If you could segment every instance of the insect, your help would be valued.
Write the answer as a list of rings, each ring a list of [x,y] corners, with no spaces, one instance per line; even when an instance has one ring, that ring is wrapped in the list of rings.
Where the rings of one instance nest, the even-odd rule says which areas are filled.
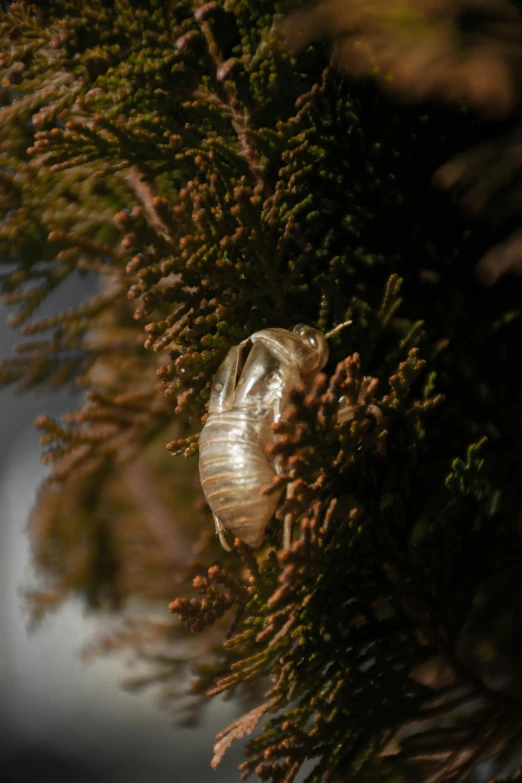
[[[299,324],[290,331],[280,328],[269,328],[257,332],[238,345],[231,348],[214,376],[211,392],[208,417],[200,436],[199,447],[199,468],[202,487],[213,515],[217,534],[224,548],[229,550],[223,531],[228,530],[252,548],[259,548],[263,542],[266,527],[278,505],[280,494],[262,495],[262,488],[271,483],[277,471],[266,455],[266,447],[273,437],[272,424],[278,421],[288,404],[291,391],[300,384],[309,389],[314,379],[326,364],[329,354],[328,339],[351,322],[340,325],[326,335],[310,326]],[[345,421],[353,416],[346,408],[341,419]]]

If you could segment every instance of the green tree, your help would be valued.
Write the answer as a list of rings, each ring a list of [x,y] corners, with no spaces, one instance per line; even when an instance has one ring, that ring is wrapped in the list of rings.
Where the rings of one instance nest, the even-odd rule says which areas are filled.
[[[93,609],[117,609],[120,624],[93,646],[100,651],[131,649],[149,668],[133,685],[160,684],[164,699],[178,704],[185,667],[194,667],[186,718],[193,721],[210,696],[227,692],[239,701],[245,714],[217,738],[215,765],[235,738],[254,732],[242,770],[263,780],[291,783],[306,760],[314,761],[307,781],[461,781],[483,757],[506,757],[522,736],[520,657],[520,502],[521,498],[520,279],[504,277],[493,288],[480,287],[473,273],[479,259],[490,283],[517,263],[516,101],[521,24],[515,3],[490,2],[486,24],[472,3],[426,3],[426,14],[411,20],[411,3],[389,2],[391,23],[374,36],[375,15],[346,29],[327,20],[349,2],[321,3],[315,34],[302,36],[304,15],[282,17],[297,6],[266,0],[220,0],[203,4],[189,0],[50,0],[7,4],[1,13],[0,174],[2,288],[24,340],[1,366],[0,381],[22,391],[57,388],[75,382],[85,389],[86,406],[57,423],[44,415],[36,420],[51,472],[30,520],[39,584],[31,599],[35,618],[73,594]],[[213,375],[228,349],[261,328],[306,323],[326,331],[349,318],[354,324],[332,339],[331,359],[309,395],[297,388],[283,422],[274,429],[271,455],[279,460],[282,474],[267,492],[287,488],[259,553],[236,541],[232,553],[222,552],[199,487],[195,454]],[[42,320],[36,313],[41,302],[71,275],[98,276],[98,291],[81,305]],[[408,72],[413,50],[401,44],[412,31],[443,55],[445,67],[434,85],[430,70]],[[379,66],[386,84],[400,71],[406,97],[423,100],[407,106],[386,92],[367,65],[384,40],[395,54]],[[481,37],[483,30],[497,57],[500,92],[477,88],[477,67],[493,60]],[[436,170],[442,178],[489,220],[474,221],[432,185]],[[368,48],[356,79],[342,72],[352,29]],[[353,421],[338,426],[335,413],[340,396],[362,403]],[[460,104],[461,100],[505,115],[499,127]],[[311,42],[340,32],[344,41],[331,64],[328,42]],[[283,518],[293,522],[292,547],[283,548]],[[442,24],[446,49],[434,48]]]

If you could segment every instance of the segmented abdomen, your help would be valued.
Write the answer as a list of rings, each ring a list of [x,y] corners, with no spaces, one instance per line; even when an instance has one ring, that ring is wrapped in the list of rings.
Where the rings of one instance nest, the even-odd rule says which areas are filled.
[[[264,453],[262,431],[267,425],[262,415],[254,411],[241,408],[210,414],[200,437],[199,448],[199,465],[202,487],[210,507],[223,526],[231,531],[251,547],[261,546],[265,529],[277,506],[278,494],[268,496],[261,494],[263,488],[272,482],[274,471]]]

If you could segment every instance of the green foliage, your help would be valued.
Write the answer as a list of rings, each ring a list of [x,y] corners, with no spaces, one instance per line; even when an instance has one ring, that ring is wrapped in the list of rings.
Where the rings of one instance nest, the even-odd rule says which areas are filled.
[[[227,692],[248,711],[218,737],[214,764],[233,742],[261,725],[248,746],[242,773],[278,783],[292,783],[304,762],[313,761],[307,781],[461,781],[481,758],[509,751],[521,733],[519,700],[508,693],[521,679],[513,653],[520,596],[517,579],[522,448],[517,360],[520,348],[520,280],[485,292],[471,277],[477,259],[506,232],[466,220],[430,186],[434,170],[464,147],[488,136],[489,129],[460,108],[397,106],[370,82],[350,80],[330,67],[326,49],[317,44],[294,56],[279,44],[275,27],[285,9],[271,0],[221,0],[205,4],[163,0],[14,2],[0,17],[0,36],[11,43],[0,56],[0,252],[4,301],[13,306],[12,322],[27,338],[0,367],[0,382],[22,390],[56,388],[75,380],[86,390],[86,405],[59,423],[43,415],[36,422],[52,470],[30,521],[39,581],[31,602],[36,616],[74,594],[93,608],[118,608],[121,624],[93,647],[102,651],[131,649],[148,667],[131,685],[159,684],[164,702],[179,701],[181,676],[192,661],[194,673],[186,720],[194,720],[210,695]],[[309,394],[297,389],[268,449],[280,472],[267,493],[285,489],[262,551],[255,554],[237,541],[232,553],[221,552],[200,491],[194,457],[213,375],[229,348],[260,328],[306,322],[326,331],[348,318],[354,323],[331,339],[331,360]],[[97,292],[78,307],[41,319],[37,309],[69,276],[78,274],[99,280]],[[356,406],[353,419],[336,422],[341,398]],[[498,673],[509,670],[510,687],[497,686]],[[176,618],[157,617],[169,600]]]

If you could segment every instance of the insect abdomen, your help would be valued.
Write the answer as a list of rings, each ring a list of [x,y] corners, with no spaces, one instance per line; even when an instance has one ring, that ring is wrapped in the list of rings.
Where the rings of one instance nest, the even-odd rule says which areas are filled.
[[[266,458],[259,428],[263,423],[262,418],[253,411],[246,409],[232,409],[209,415],[201,435],[199,446],[200,455],[199,464],[202,486],[209,506],[224,527],[228,529],[248,545],[255,548],[260,546],[264,538],[264,531],[278,504],[278,495],[263,496],[262,489],[273,481],[274,471]]]

